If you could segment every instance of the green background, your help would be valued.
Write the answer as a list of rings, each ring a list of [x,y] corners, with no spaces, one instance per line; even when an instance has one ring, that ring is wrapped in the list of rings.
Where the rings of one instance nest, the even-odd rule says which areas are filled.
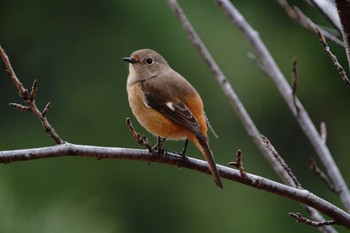
[[[188,79],[202,96],[208,117],[219,136],[218,140],[211,136],[211,144],[217,163],[224,164],[233,160],[237,149],[243,150],[245,171],[280,181],[251,141],[211,73],[188,39],[166,2],[162,0],[146,1],[113,0],[99,1],[74,0],[48,1],[2,0],[0,10],[0,44],[7,52],[17,75],[28,89],[36,78],[40,83],[36,100],[41,109],[49,100],[53,104],[47,117],[62,139],[72,143],[105,146],[140,148],[125,125],[125,117],[131,117],[137,130],[147,135],[155,143],[154,138],[138,125],[128,106],[126,91],[127,64],[120,59],[141,48],[151,48],[161,53],[172,67]],[[0,166],[0,232],[114,232],[279,232],[318,232],[315,228],[296,223],[288,216],[288,212],[304,212],[301,206],[292,201],[233,182],[224,181],[225,190],[218,190],[211,177],[189,170],[165,165],[134,161],[102,160],[68,157],[13,163]],[[340,206],[340,202],[309,169],[309,157],[318,158],[270,79],[263,74],[247,56],[252,50],[245,38],[212,1],[179,1],[185,12],[241,99],[261,132],[268,137],[292,169],[305,188]],[[345,178],[349,182],[348,147],[349,92],[329,59],[324,53],[316,35],[291,21],[275,1],[234,1],[235,5],[259,33],[287,78],[291,79],[291,60],[297,56],[299,72],[298,95],[317,127],[321,121],[326,121],[328,130],[327,143]],[[51,138],[44,132],[38,120],[30,113],[18,111],[8,106],[9,102],[21,102],[18,92],[5,73],[4,65],[0,61],[0,151],[53,145]],[[318,22],[327,24],[320,15],[303,1],[294,1],[312,18]],[[348,68],[344,50],[330,42],[332,49],[344,67]],[[183,142],[166,142],[166,150],[181,151]],[[190,145],[187,155],[202,158],[197,149]]]

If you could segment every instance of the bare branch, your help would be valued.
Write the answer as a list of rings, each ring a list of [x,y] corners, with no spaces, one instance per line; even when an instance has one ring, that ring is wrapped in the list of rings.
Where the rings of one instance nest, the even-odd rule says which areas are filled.
[[[44,108],[41,115],[43,115],[41,116],[45,118],[51,106],[51,102],[48,102]]]
[[[297,65],[297,61],[295,57],[292,62],[292,88],[293,102],[296,109],[297,114],[299,113],[299,109],[296,102],[296,94],[297,88],[298,76]]]
[[[317,8],[334,27],[340,32],[341,32],[341,25],[340,21],[335,4],[336,3],[332,0],[311,0],[312,5]]]
[[[29,100],[32,101],[33,101],[37,92],[38,88],[38,81],[36,80],[35,79],[32,85],[32,89],[31,92],[29,96]]]
[[[322,180],[331,191],[337,193],[337,192],[334,187],[334,186],[330,180],[327,176],[318,166],[315,160],[311,158],[310,161],[311,159],[310,165],[310,169]]]
[[[293,113],[308,139],[309,139],[311,143],[327,171],[328,175],[331,179],[336,189],[340,191],[338,194],[346,209],[346,210],[350,212],[350,193],[348,187],[333,158],[328,148],[323,141],[303,106],[296,97],[296,101],[299,108],[299,114],[297,114],[292,96],[292,90],[281,71],[258,34],[237,10],[229,0],[216,0],[217,3],[223,10],[237,27],[241,30],[256,52],[257,56],[263,63],[269,76],[275,84],[280,93]]]
[[[314,28],[317,27],[321,28],[320,26],[316,24],[304,14],[303,13],[300,9],[296,7],[292,7],[288,4],[286,0],[279,0],[279,3],[281,6],[285,11],[289,17],[304,27],[314,32]],[[344,47],[344,43],[340,40],[334,35],[325,30],[321,29],[320,29],[325,36],[337,44],[343,47]]]
[[[8,57],[6,53],[2,48],[0,45],[0,55],[5,64],[6,67],[6,71],[10,78],[17,88],[19,92],[19,95],[23,98],[29,98],[29,94],[27,88],[26,90],[21,82],[20,82],[15,74],[11,65]]]
[[[268,138],[261,134],[262,140],[267,149],[270,150],[276,159],[280,164],[286,172],[288,175],[293,181],[293,187],[300,188],[301,188],[301,184],[300,183],[289,167],[273,146],[268,139]]]
[[[16,103],[9,103],[9,105],[19,110],[23,111],[27,111],[31,112],[31,108],[27,106],[24,106],[20,104]]]
[[[304,217],[299,213],[289,213],[289,215],[295,219],[296,219],[297,222],[301,222],[306,224],[309,225],[316,227],[324,226],[329,225],[333,225],[338,224],[333,220],[329,221],[325,221],[321,222],[313,221]]]
[[[333,62],[334,65],[339,73],[339,74],[341,78],[345,83],[349,88],[350,86],[350,82],[347,76],[345,71],[338,61],[336,56],[331,52],[330,48],[327,43],[325,38],[318,28],[316,27],[315,29],[321,43],[324,49],[325,54],[329,56]]]
[[[150,153],[153,153],[153,150],[151,145],[147,138],[144,136],[142,136],[138,133],[136,131],[132,124],[132,123],[129,117],[126,119],[126,123],[131,133],[138,143],[143,146],[147,148]]]
[[[160,163],[183,167],[210,175],[210,171],[206,161],[188,157],[185,161],[180,155],[169,153],[165,156],[155,156],[146,150],[141,150],[124,148],[110,147],[103,147],[78,145],[67,143],[56,145],[57,146],[30,149],[7,151],[0,151],[0,163],[8,163],[16,161],[25,161],[39,159],[59,157],[69,156],[88,157],[99,159],[108,159],[131,160],[147,161]],[[237,170],[220,165],[218,165],[218,171],[223,178],[241,183],[264,191],[273,193],[278,195],[310,206],[318,210],[327,215],[338,223],[350,229],[350,215],[347,213],[321,198],[306,190],[294,188],[259,176],[247,173],[243,177]]]
[[[35,97],[37,90],[37,83],[36,79],[33,83],[31,93],[29,94],[27,89],[25,89],[23,85],[19,80],[16,75],[9,60],[8,56],[7,56],[5,51],[0,46],[0,55],[5,64],[7,70],[6,70],[10,78],[17,88],[19,92],[19,94],[28,106],[24,106],[17,104],[10,104],[10,105],[22,110],[26,110],[29,111],[28,107],[30,110],[40,121],[45,130],[50,136],[54,141],[56,144],[60,144],[65,143],[55,131],[53,127],[51,126],[46,117],[47,109],[45,113],[46,114],[42,114],[38,108],[35,101]]]

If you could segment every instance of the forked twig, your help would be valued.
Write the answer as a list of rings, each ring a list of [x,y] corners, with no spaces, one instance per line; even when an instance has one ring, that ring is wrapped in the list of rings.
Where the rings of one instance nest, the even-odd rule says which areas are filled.
[[[234,162],[229,162],[228,165],[231,166],[235,166],[240,172],[240,174],[243,178],[246,174],[243,166],[242,155],[242,154],[241,150],[237,150],[236,157],[236,161]]]
[[[315,160],[311,158],[310,159],[310,168],[325,184],[332,192],[337,193],[334,186],[328,177],[318,166]]]
[[[320,222],[311,220],[304,217],[299,213],[294,213],[290,212],[289,215],[295,219],[296,219],[297,222],[301,222],[311,226],[318,227],[330,225],[334,225],[337,224],[334,220],[326,221],[324,221]]]
[[[10,105],[18,109],[32,112],[40,121],[45,130],[50,136],[56,144],[63,144],[64,142],[60,137],[55,131],[54,129],[48,121],[46,117],[47,111],[48,113],[49,103],[45,108],[43,112],[40,111],[37,106],[35,100],[35,96],[37,92],[38,88],[38,84],[37,80],[34,80],[30,94],[24,87],[17,77],[14,71],[7,55],[5,51],[0,47],[0,55],[5,64],[7,73],[10,78],[17,88],[21,97],[27,106],[24,106],[20,104],[14,103],[10,103]]]

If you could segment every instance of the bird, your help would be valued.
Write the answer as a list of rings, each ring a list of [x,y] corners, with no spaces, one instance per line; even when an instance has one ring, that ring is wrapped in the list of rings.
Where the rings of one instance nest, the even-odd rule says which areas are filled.
[[[203,102],[200,96],[194,87],[182,76],[170,67],[168,63],[160,54],[153,50],[149,49],[141,49],[133,52],[130,56],[121,59],[129,63],[129,73],[127,79],[127,91],[129,104],[133,114],[141,125],[148,131],[155,136],[171,140],[187,140],[182,155],[185,153],[188,140],[190,140],[200,151],[204,156],[208,164],[211,173],[217,186],[222,189],[223,185],[214,158],[213,154],[209,146],[209,142],[207,132],[209,128],[216,137],[216,134],[211,126],[204,111]]]

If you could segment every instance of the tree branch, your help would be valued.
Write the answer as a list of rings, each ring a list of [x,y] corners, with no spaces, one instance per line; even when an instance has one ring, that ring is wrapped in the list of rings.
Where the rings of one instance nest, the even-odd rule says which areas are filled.
[[[14,103],[10,104],[10,105],[15,107],[20,110],[24,110],[32,112],[40,121],[45,130],[50,136],[56,144],[60,144],[65,143],[55,131],[54,129],[48,121],[46,117],[50,104],[48,103],[42,113],[36,105],[35,96],[37,92],[38,86],[37,80],[34,80],[30,94],[27,89],[25,89],[23,85],[19,80],[16,75],[13,69],[8,57],[0,45],[0,55],[5,64],[7,73],[14,84],[17,88],[20,96],[27,105],[28,106],[24,106],[19,104]]]
[[[262,152],[265,157],[269,162],[273,168],[286,184],[293,186],[294,182],[287,173],[273,156],[271,152],[265,150],[267,149],[263,143],[261,139],[260,134],[252,120],[230,84],[212,57],[199,37],[194,30],[192,26],[189,22],[186,16],[183,12],[181,8],[178,4],[176,0],[168,0],[168,4],[169,4],[172,10],[180,22],[181,25],[188,36],[193,45],[198,51],[214,75],[225,94],[228,98],[236,113],[240,119],[248,134],[252,139],[253,141]],[[319,212],[312,208],[305,206],[306,210],[310,213],[311,217],[317,221],[324,221],[323,217]],[[319,228],[324,232],[337,232],[330,226],[326,226]],[[264,61],[258,61],[259,64],[261,64],[260,68],[267,73],[269,72],[269,68],[262,63],[260,63]],[[240,14],[238,19],[242,20],[243,18]]]
[[[321,222],[313,221],[304,217],[299,213],[289,213],[289,215],[295,219],[296,219],[297,222],[301,222],[306,224],[309,225],[316,227],[324,226],[328,225],[332,225],[337,224],[334,220],[329,221],[325,221]]]
[[[295,7],[291,7],[286,0],[280,0],[278,1],[280,5],[285,11],[290,18],[304,27],[312,31],[317,27],[319,28],[326,37],[342,47],[344,47],[344,42],[340,40],[333,34],[323,29],[318,25],[316,24],[302,12],[299,8]],[[340,32],[336,33],[339,34],[339,33]]]
[[[349,88],[350,86],[350,82],[347,76],[345,71],[338,61],[336,56],[332,53],[323,34],[321,33],[320,29],[316,27],[315,30],[319,38],[320,42],[323,47],[325,54],[329,57],[330,57],[339,74],[341,78],[345,83]]]
[[[125,148],[105,147],[92,146],[64,143],[59,145],[48,147],[20,150],[4,151],[0,151],[0,163],[8,163],[16,161],[25,161],[39,159],[61,157],[68,156],[89,157],[99,159],[136,160],[154,162],[172,165],[178,167],[178,166],[201,172],[208,175],[211,175],[208,165],[206,161],[201,160],[189,157],[186,161],[179,155],[167,152],[166,156],[156,156],[150,153],[146,150],[141,150]],[[321,198],[306,190],[294,188],[262,177],[245,172],[243,177],[240,171],[220,165],[218,165],[218,169],[220,176],[226,179],[237,182],[268,192],[299,202],[312,207],[322,212],[332,218],[339,224],[344,226],[350,229],[350,215],[344,211],[338,208]]]
[[[337,13],[337,11],[334,0],[311,0],[312,5],[318,9],[333,26],[340,32],[341,32],[341,25],[339,17]]]
[[[257,56],[265,67],[265,69],[269,76],[275,84],[278,90],[291,110],[305,134],[314,148],[324,166],[336,189],[338,194],[346,209],[346,210],[350,212],[350,193],[348,187],[328,148],[324,143],[322,139],[311,120],[308,114],[300,102],[297,97],[294,97],[299,109],[298,113],[294,106],[294,102],[291,88],[271,55],[263,42],[260,38],[259,35],[249,24],[233,5],[229,0],[216,0],[217,3],[223,10],[237,27],[241,30],[256,52]]]
[[[295,57],[292,62],[292,82],[291,86],[292,86],[293,103],[295,107],[297,114],[299,113],[299,109],[296,102],[296,96],[298,80],[298,74],[297,65],[297,61]]]

